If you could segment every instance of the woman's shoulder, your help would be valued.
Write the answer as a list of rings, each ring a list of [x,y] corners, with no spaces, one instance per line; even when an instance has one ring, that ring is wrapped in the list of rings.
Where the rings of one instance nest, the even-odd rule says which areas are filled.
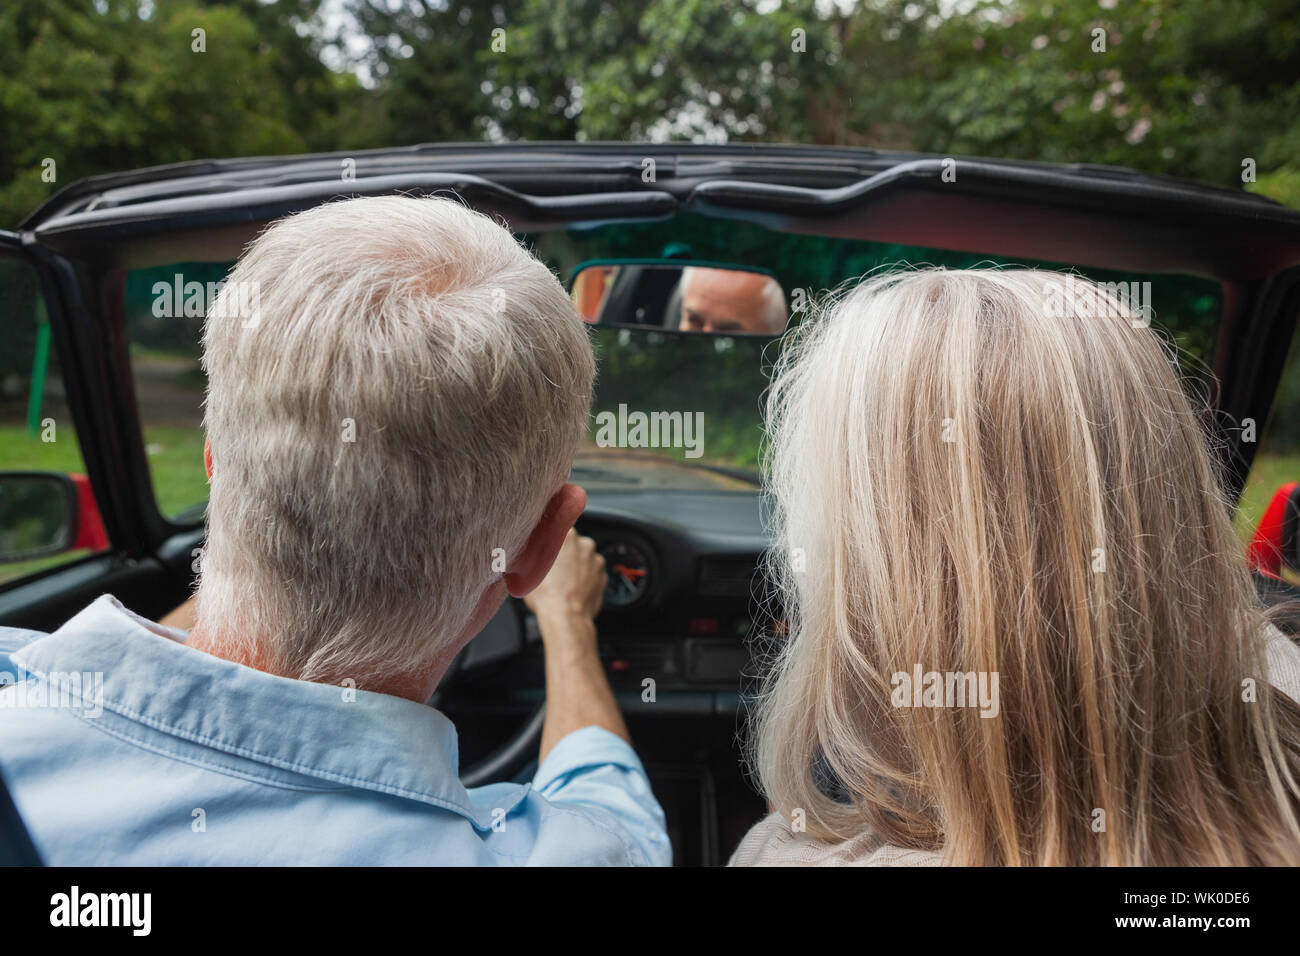
[[[1270,624],[1264,631],[1266,656],[1269,674],[1269,683],[1300,704],[1300,648],[1292,639]]]
[[[829,843],[795,831],[789,819],[774,812],[760,821],[748,832],[729,861],[729,866],[938,866],[943,864],[939,853],[907,849],[886,844],[870,832],[850,840],[838,843]]]

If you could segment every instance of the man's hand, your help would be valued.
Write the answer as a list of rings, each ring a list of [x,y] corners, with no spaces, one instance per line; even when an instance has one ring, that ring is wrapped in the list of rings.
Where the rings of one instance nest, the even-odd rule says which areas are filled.
[[[524,598],[524,602],[540,620],[570,617],[593,619],[600,610],[607,580],[604,557],[596,553],[594,541],[570,529],[549,574],[538,587]]]
[[[547,696],[547,708],[539,759],[544,760],[552,748],[570,732],[596,725],[628,740],[628,731],[613,696],[599,656],[594,618],[601,608],[606,581],[604,558],[596,553],[593,540],[570,530],[548,575],[538,587],[523,599],[537,617],[545,651]]]

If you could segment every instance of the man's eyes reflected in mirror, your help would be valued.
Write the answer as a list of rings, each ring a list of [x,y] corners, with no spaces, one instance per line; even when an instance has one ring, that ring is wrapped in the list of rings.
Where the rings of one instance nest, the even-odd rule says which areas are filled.
[[[708,332],[727,334],[742,334],[753,331],[745,321],[733,319],[715,319],[684,309],[680,325],[681,331]]]

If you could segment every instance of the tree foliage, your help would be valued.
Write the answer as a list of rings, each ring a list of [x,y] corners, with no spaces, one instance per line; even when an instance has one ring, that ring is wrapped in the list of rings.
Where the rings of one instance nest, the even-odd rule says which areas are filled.
[[[801,0],[499,0],[475,3],[437,0],[263,0],[11,0],[0,11],[0,222],[11,226],[60,185],[84,175],[195,158],[363,148],[465,139],[708,140],[823,143],[1025,159],[1113,164],[1258,190],[1300,205],[1300,0],[1047,0],[972,0],[867,0],[852,6]],[[56,161],[57,182],[41,178],[45,159]],[[206,53],[193,50],[193,30],[206,31]],[[1242,180],[1245,161],[1252,159],[1257,181]]]

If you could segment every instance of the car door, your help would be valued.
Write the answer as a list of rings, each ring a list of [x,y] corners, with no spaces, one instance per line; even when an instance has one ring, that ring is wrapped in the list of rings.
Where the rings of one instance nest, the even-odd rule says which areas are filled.
[[[123,437],[130,433],[115,411],[122,385],[112,374],[112,363],[102,361],[109,348],[86,306],[87,299],[71,263],[26,235],[0,231],[0,387],[0,497],[7,491],[13,507],[0,510],[0,559],[0,598],[0,625],[52,631],[102,593],[112,593],[129,604],[156,605],[164,594],[171,603],[185,579],[145,549],[141,523],[129,504],[134,496],[121,464],[131,453]],[[63,476],[70,496],[65,519],[72,523],[61,545],[51,540],[35,550],[4,549],[3,542],[18,540],[19,524],[33,510],[17,497],[17,491],[32,489],[32,477]]]

